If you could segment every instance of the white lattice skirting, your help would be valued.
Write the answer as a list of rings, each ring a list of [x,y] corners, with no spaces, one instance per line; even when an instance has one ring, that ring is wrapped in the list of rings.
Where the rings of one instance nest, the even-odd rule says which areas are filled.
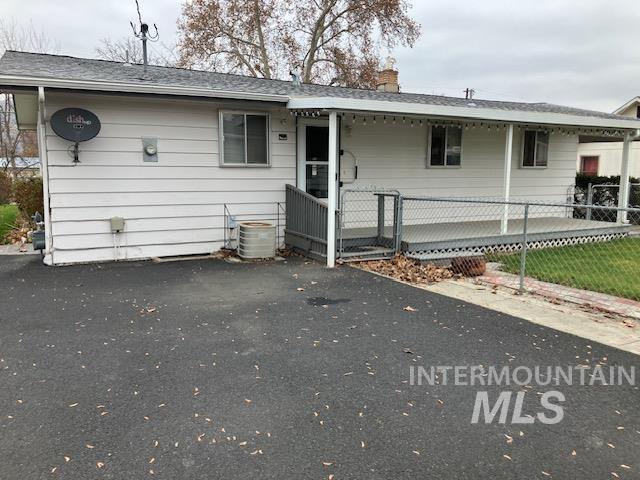
[[[412,256],[418,256],[422,258],[427,258],[431,256],[442,258],[447,258],[446,255],[449,254],[454,257],[458,254],[464,254],[475,253],[479,255],[487,253],[510,253],[520,251],[522,247],[522,242],[516,242],[514,243],[454,248],[445,248],[429,250],[410,251],[406,253]],[[593,235],[533,241],[527,243],[527,249],[540,249],[601,242],[605,242],[621,238],[626,237],[628,233],[614,233]]]

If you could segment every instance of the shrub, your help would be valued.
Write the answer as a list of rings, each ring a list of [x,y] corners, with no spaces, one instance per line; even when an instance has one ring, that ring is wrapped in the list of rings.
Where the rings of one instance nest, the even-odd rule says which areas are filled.
[[[12,189],[13,183],[11,178],[6,172],[0,171],[0,204],[6,204],[10,202],[12,197]]]
[[[15,182],[14,189],[14,198],[23,216],[29,218],[37,212],[44,214],[43,197],[43,186],[41,177],[20,179]]]
[[[575,185],[580,188],[587,189],[589,184],[599,184],[620,185],[620,175],[612,176],[594,176],[577,173],[576,178]],[[630,176],[630,183],[638,183],[638,179]]]

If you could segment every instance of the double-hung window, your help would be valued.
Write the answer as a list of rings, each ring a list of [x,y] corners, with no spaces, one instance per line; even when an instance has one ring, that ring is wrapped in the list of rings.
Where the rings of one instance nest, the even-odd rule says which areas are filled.
[[[428,155],[429,161],[429,166],[437,166],[447,167],[445,166],[457,167],[461,165],[462,143],[462,129],[456,126],[447,126],[443,127],[437,126],[432,126],[430,132],[429,151]]]
[[[258,113],[226,112],[220,112],[221,164],[225,166],[266,166],[270,165],[269,138],[269,115]]]
[[[525,130],[523,140],[522,167],[526,168],[541,167],[546,167],[548,163],[549,133],[545,131]]]

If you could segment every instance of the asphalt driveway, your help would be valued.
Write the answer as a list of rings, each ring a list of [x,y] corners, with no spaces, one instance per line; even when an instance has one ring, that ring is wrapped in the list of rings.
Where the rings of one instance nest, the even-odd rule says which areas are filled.
[[[640,393],[637,386],[488,387],[441,385],[410,385],[410,366],[455,365],[513,366],[572,365],[640,366],[639,357],[510,317],[433,294],[348,267],[331,270],[299,259],[267,264],[231,264],[216,260],[152,264],[146,262],[52,268],[41,266],[37,258],[2,257],[0,263],[0,479],[201,479],[226,478],[302,479],[549,478],[579,479],[640,478]],[[543,392],[554,388],[565,394],[564,419],[556,424],[470,423],[476,395],[482,389],[495,397],[504,388],[525,392],[524,412],[535,416]]]

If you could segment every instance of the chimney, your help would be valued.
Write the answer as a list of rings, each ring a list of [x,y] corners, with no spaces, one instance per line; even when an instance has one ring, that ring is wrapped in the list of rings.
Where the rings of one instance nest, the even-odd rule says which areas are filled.
[[[387,57],[385,68],[378,73],[378,77],[376,87],[378,91],[394,93],[399,93],[398,74],[399,72],[393,68],[396,61],[393,57]]]

